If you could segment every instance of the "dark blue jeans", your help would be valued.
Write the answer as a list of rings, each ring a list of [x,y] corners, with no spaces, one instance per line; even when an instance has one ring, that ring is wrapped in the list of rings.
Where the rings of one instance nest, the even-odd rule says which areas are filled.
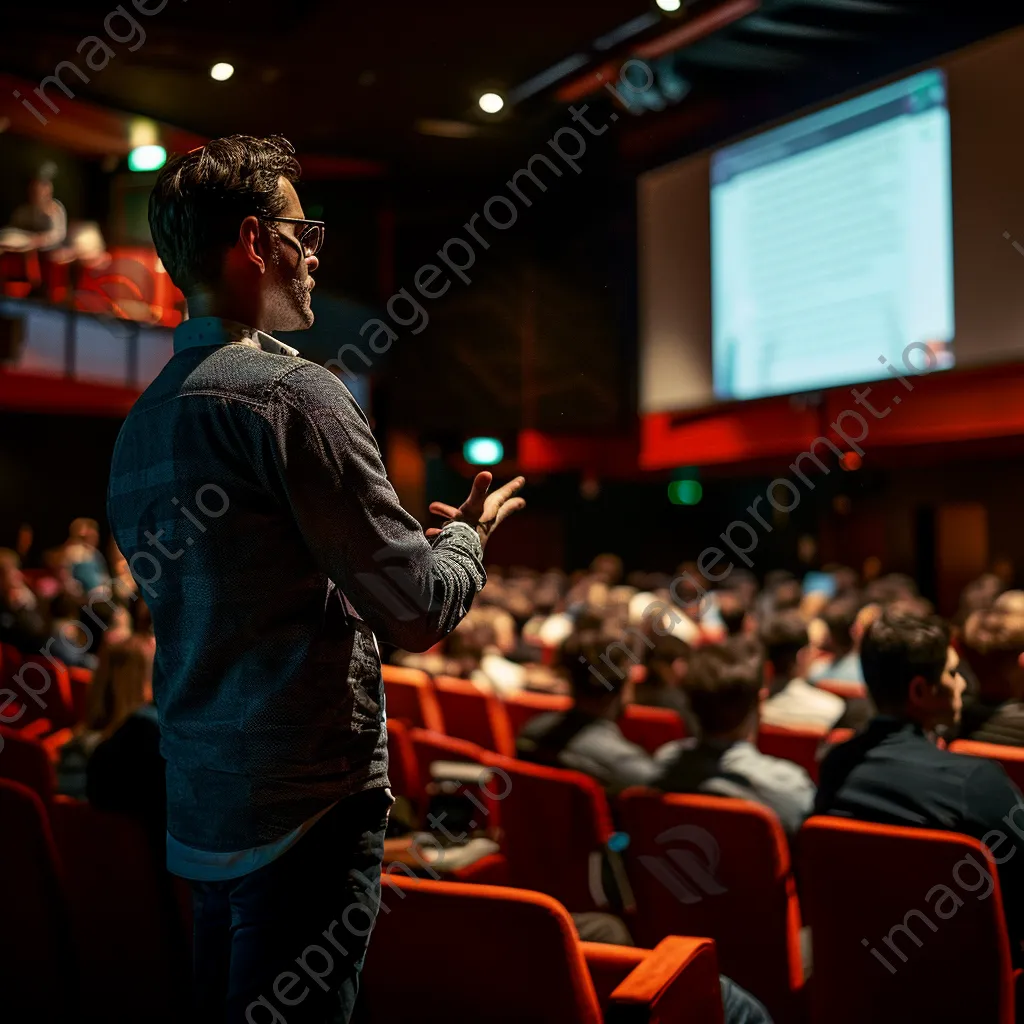
[[[241,878],[222,882],[193,882],[194,928],[193,974],[200,1022],[213,1024],[348,1024],[357,995],[359,975],[380,902],[380,883],[384,836],[391,799],[389,791],[376,788],[342,800],[326,814],[288,851],[268,865]]]

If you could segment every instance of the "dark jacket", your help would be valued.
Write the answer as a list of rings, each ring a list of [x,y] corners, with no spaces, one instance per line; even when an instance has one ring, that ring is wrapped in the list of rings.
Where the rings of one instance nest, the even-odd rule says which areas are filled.
[[[861,821],[959,832],[987,842],[1000,864],[998,871],[1014,959],[1019,961],[1020,940],[1024,937],[1024,799],[997,762],[950,753],[935,746],[917,725],[893,718],[876,717],[864,732],[833,748],[821,764],[814,814],[846,817]]]
[[[428,648],[454,628],[485,581],[477,532],[463,523],[447,525],[433,544],[398,502],[364,415],[342,383],[325,368],[300,358],[268,336],[205,317],[177,330],[173,357],[131,410],[115,445],[108,498],[111,528],[151,609],[156,639],[154,691],[167,770],[168,832],[182,843],[207,851],[238,851],[277,840],[343,796],[387,784],[384,696],[375,635],[414,652]]]
[[[978,702],[971,705],[965,705],[960,734],[963,738],[974,741],[1000,745],[1024,746],[1024,701],[1010,700],[1001,704],[991,705]]]

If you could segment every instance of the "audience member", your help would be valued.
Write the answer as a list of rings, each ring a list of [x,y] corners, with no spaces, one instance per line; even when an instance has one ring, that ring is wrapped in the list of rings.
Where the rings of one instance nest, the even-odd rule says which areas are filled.
[[[750,628],[748,624],[752,623],[748,610],[748,605],[739,591],[730,589],[715,592],[718,611],[726,636],[740,636]]]
[[[52,180],[57,170],[54,165],[47,163],[29,183],[27,201],[15,208],[6,227],[0,229],[0,251],[28,252],[34,250],[45,251],[54,249],[64,241],[67,230],[67,216],[64,206],[54,197]]]
[[[952,620],[953,625],[962,630],[968,618],[975,612],[991,608],[1004,589],[1002,580],[995,573],[986,573],[967,584],[961,594],[958,609]]]
[[[129,721],[141,712],[145,726],[131,725],[131,731],[142,734],[151,733],[154,749],[158,749],[159,734],[152,713],[152,672],[153,642],[140,637],[129,637],[102,644],[98,661],[89,690],[84,720],[74,729],[74,735],[60,750],[57,771],[59,792],[78,798],[85,798],[87,770],[97,748],[121,730],[129,727]],[[146,759],[142,758],[139,765],[122,764],[119,769],[133,777],[120,780],[116,784],[135,783],[139,770],[146,767]]]
[[[47,632],[45,620],[40,610],[37,597],[26,583],[19,566],[19,561],[16,556],[0,559],[0,643],[6,643],[26,652],[37,652],[47,640]]]
[[[631,694],[630,672],[633,656],[621,641],[610,642],[595,630],[587,630],[567,641],[562,650],[562,662],[569,676],[574,706],[567,712],[541,714],[528,721],[517,738],[517,756],[526,761],[581,771],[593,777],[613,794],[632,785],[649,785],[657,773],[655,762],[647,752],[624,737],[616,722]]]
[[[785,728],[815,728],[826,731],[835,726],[847,708],[842,698],[819,689],[806,681],[804,675],[809,665],[811,654],[808,644],[808,632],[806,622],[797,610],[786,610],[775,614],[762,626],[761,637],[770,670],[769,697],[761,707],[761,720],[768,724]]]
[[[70,524],[68,538],[64,545],[64,554],[69,571],[85,594],[110,582],[110,575],[106,561],[99,549],[99,529],[96,520],[88,518],[77,518]]]
[[[1016,591],[1002,594],[998,603],[989,609],[972,613],[966,621],[964,631],[965,654],[977,676],[979,691],[974,700],[965,703],[960,733],[966,738],[981,742],[1019,746],[1024,746],[1024,592]]]
[[[998,762],[952,754],[935,746],[935,735],[952,728],[960,718],[963,688],[958,655],[950,645],[950,628],[936,616],[922,617],[888,609],[871,626],[863,641],[861,656],[865,680],[879,713],[863,732],[831,750],[821,765],[815,813],[879,823],[959,832],[1003,848],[996,857],[1014,958],[1019,961],[1020,941],[1024,936],[1024,858],[1014,854],[1024,850],[1024,834],[1014,817],[1023,799]]]
[[[763,671],[762,658],[756,643],[734,638],[719,646],[702,648],[693,654],[684,684],[700,736],[664,745],[655,756],[661,770],[654,784],[668,792],[697,792],[753,800],[774,810],[788,834],[794,835],[811,809],[816,789],[805,771],[793,763],[763,754],[755,746]]]
[[[635,684],[633,688],[633,703],[676,710],[686,719],[689,713],[683,685],[691,652],[689,646],[673,635],[662,636],[652,631],[643,647],[645,674],[641,682]]]
[[[854,595],[850,594],[829,601],[819,616],[828,629],[827,642],[829,658],[814,664],[808,675],[808,680],[829,679],[847,682],[864,682],[859,659],[859,645],[854,633],[861,605]],[[857,631],[856,637],[860,637],[862,631]]]

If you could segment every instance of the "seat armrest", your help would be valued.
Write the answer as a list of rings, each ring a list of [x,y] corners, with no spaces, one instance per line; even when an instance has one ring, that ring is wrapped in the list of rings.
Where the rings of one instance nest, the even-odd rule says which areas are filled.
[[[44,718],[40,718],[30,722],[20,730],[20,735],[26,738],[40,740],[52,732],[54,727],[50,719]]]
[[[650,955],[650,951],[633,947],[603,943],[582,941],[580,944],[601,1008],[606,1011],[611,995],[630,973]]]
[[[60,749],[74,738],[74,731],[69,728],[64,728],[56,731],[45,737],[42,741],[42,745],[46,750],[51,762],[56,765],[59,760],[60,754]]]
[[[606,1015],[606,1024],[667,1024],[674,1021],[698,1021],[702,1024],[724,1024],[724,1019],[716,951],[713,940],[705,938],[670,936],[660,942],[612,993]]]
[[[478,860],[464,867],[453,870],[450,874],[454,880],[469,883],[497,885],[507,885],[508,875],[508,865],[507,858],[502,854],[496,853],[483,856]]]

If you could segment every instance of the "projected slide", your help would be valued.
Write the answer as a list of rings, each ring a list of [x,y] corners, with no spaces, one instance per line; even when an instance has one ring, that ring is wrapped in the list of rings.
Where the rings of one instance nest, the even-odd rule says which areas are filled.
[[[712,321],[714,391],[719,398],[749,398],[817,389],[889,376],[879,357],[903,368],[906,346],[921,343],[936,355],[931,368],[952,367],[954,328],[950,135],[944,73],[932,69],[716,152],[711,161]],[[916,367],[928,366],[926,352],[907,352]]]

